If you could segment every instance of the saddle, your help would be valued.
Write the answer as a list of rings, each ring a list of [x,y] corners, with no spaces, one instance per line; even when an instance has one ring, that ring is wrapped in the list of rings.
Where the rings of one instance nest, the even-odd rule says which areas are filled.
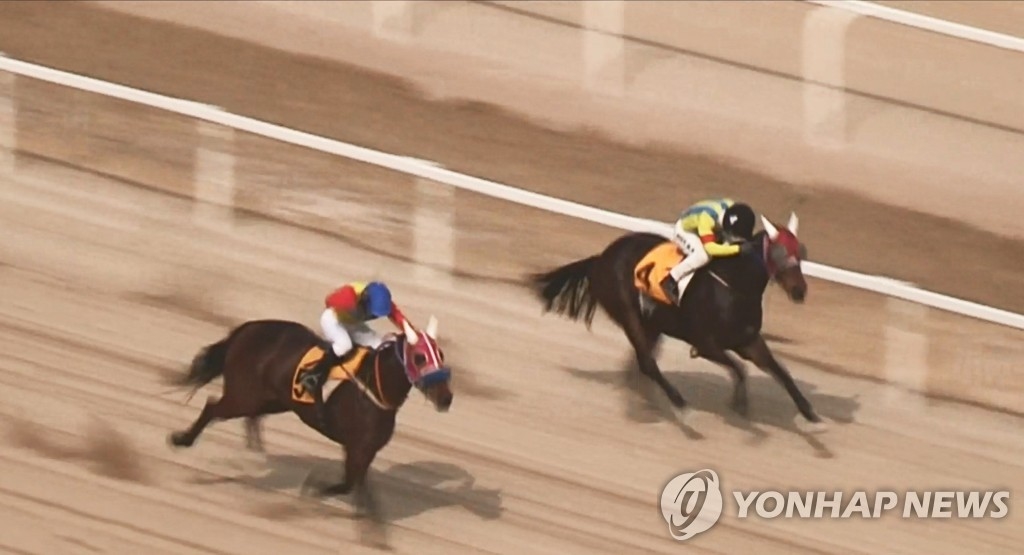
[[[325,353],[324,348],[319,346],[314,346],[307,351],[296,366],[292,380],[292,399],[297,402],[309,404],[313,404],[314,400],[311,394],[305,390],[304,386],[299,382],[305,371],[314,367],[323,357]],[[355,350],[330,369],[327,379],[324,385],[325,389],[332,381],[340,383],[351,379],[359,369],[366,357],[373,349],[363,346],[357,346]]]
[[[667,298],[659,284],[668,276],[671,269],[684,260],[685,255],[673,241],[665,241],[651,249],[634,268],[634,285],[640,293],[661,303],[674,306],[676,301]],[[679,286],[681,295],[690,280],[685,280]]]

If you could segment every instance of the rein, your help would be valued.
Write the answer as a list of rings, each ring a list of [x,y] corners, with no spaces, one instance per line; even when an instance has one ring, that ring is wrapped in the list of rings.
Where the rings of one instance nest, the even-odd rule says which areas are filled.
[[[376,393],[362,380],[358,376],[359,371],[346,373],[366,397],[375,405],[382,410],[393,410],[397,408],[387,400],[382,387],[380,360],[385,348],[379,348],[374,350],[374,377]],[[421,382],[426,383],[422,376],[414,380],[403,348],[405,344],[402,337],[388,339],[383,343],[392,342],[396,356],[402,366],[409,383],[419,387]],[[432,372],[428,376],[446,376],[447,369],[439,369],[443,371]]]
[[[720,283],[728,289],[732,288],[730,284],[728,283],[715,272],[713,270],[709,270],[709,274]]]
[[[776,268],[769,258],[769,246],[770,242],[766,236],[762,238],[762,262],[765,266],[769,274],[770,278],[773,278],[776,272]],[[709,269],[708,272],[712,277],[727,289],[732,289],[732,286],[723,278],[714,271]]]
[[[387,401],[382,389],[380,371],[380,351],[378,350],[373,353],[374,361],[374,374],[377,393],[375,394],[358,376],[358,370],[354,373],[346,371],[346,373],[366,397],[375,405],[382,410],[393,410],[394,408]]]

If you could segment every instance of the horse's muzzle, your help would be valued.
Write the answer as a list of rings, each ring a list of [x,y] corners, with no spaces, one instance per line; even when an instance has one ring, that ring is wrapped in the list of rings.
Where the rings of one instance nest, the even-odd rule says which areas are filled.
[[[432,401],[438,411],[445,412],[449,409],[453,401],[453,395],[449,387],[451,373],[449,368],[443,367],[424,375],[420,381],[419,386],[427,397]]]
[[[453,401],[453,394],[449,391],[445,390],[444,393],[439,395],[435,401],[435,406],[439,412],[447,412],[449,409]]]
[[[447,412],[452,404],[453,400],[453,395],[446,382],[441,382],[423,391],[427,397],[433,404],[438,412]]]

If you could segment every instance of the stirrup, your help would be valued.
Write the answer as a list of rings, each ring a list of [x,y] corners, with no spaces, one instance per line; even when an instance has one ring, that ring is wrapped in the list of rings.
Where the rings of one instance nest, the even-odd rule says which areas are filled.
[[[678,281],[669,275],[667,276],[658,284],[664,294],[670,299],[678,297]]]
[[[664,292],[674,306],[679,306],[681,299],[681,293],[678,281],[674,281],[672,285]]]
[[[312,372],[308,371],[299,380],[299,384],[307,394],[313,395],[313,392],[318,388],[318,384],[316,378],[312,374]]]
[[[314,388],[321,387],[325,384],[329,376],[331,368],[338,362],[327,364],[325,368],[320,368],[324,363],[324,359],[320,359],[312,368],[306,370],[298,382],[308,391]]]
[[[653,313],[655,309],[655,301],[650,297],[643,293],[639,293],[639,303],[641,314],[644,318],[650,317]]]

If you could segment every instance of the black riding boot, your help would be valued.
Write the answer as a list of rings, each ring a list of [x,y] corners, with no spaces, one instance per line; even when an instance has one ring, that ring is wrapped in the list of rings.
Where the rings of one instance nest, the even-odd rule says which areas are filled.
[[[678,283],[671,275],[667,275],[660,283],[663,292],[673,304],[678,305],[679,303],[679,294]]]
[[[340,362],[340,358],[334,352],[332,347],[328,346],[324,351],[324,355],[315,367],[305,373],[300,382],[306,390],[313,396],[315,409],[321,426],[326,427],[326,420],[324,408],[323,389],[331,368]]]

